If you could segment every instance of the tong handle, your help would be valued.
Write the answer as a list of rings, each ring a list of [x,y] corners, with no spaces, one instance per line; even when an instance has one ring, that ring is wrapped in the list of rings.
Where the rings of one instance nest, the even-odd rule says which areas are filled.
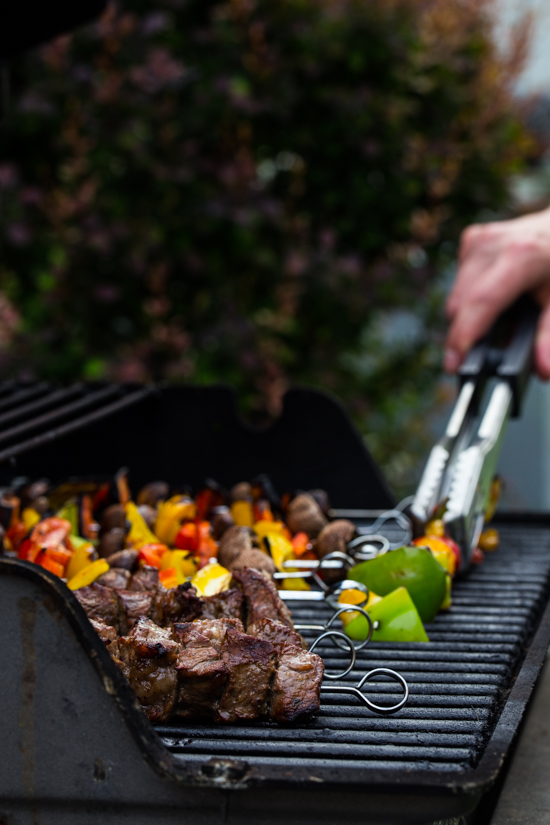
[[[478,406],[481,395],[481,387],[489,377],[496,377],[508,382],[512,391],[512,417],[519,417],[526,388],[533,366],[534,344],[540,309],[531,296],[523,295],[496,321],[490,332],[479,341],[469,352],[459,370],[459,378],[462,384],[473,379],[480,385],[476,400]],[[500,343],[503,337],[507,338],[504,347]],[[477,414],[478,408],[473,413]]]

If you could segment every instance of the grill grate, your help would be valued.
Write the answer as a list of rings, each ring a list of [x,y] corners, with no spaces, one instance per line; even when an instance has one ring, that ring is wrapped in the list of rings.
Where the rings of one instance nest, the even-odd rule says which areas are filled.
[[[0,462],[12,459],[21,454],[87,426],[141,401],[155,391],[153,386],[109,384],[76,384],[62,389],[47,382],[26,384],[14,382],[2,382],[0,386]]]
[[[546,601],[550,576],[550,543],[547,530],[506,525],[501,527],[502,547],[464,580],[455,581],[452,609],[438,616],[427,628],[430,644],[372,643],[358,654],[356,668],[344,681],[354,685],[367,670],[388,665],[402,674],[410,685],[409,705],[395,716],[381,719],[349,697],[324,696],[320,713],[310,722],[288,729],[269,724],[237,727],[158,725],[157,732],[174,755],[188,763],[205,761],[212,758],[246,757],[248,763],[274,768],[291,762],[295,767],[392,770],[465,771],[475,768],[498,719],[498,715]],[[293,616],[298,623],[324,623],[333,611],[323,604],[293,603]],[[367,684],[369,698],[380,704],[397,702],[401,691],[395,682],[380,681]],[[341,669],[346,654],[327,643],[320,651],[329,670]],[[303,633],[311,641],[316,633]]]

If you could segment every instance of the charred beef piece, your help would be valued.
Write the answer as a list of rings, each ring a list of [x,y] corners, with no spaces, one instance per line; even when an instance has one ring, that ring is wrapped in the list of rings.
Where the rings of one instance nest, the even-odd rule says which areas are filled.
[[[195,588],[191,586],[190,582],[186,582],[178,587],[167,590],[160,585],[155,598],[156,609],[158,610],[161,616],[159,623],[163,626],[169,626],[176,622],[188,622],[198,618],[202,612],[202,600],[197,596]]]
[[[81,604],[90,620],[100,620],[105,624],[113,627],[119,632],[125,632],[126,622],[124,611],[120,600],[116,591],[95,582],[92,584],[74,591],[75,595]]]
[[[245,633],[242,621],[238,618],[222,618],[218,620],[205,620],[203,619],[193,622],[193,626],[201,631],[201,633],[206,636],[214,647],[219,651],[221,651],[224,643],[227,630],[231,628],[241,633]]]
[[[303,649],[301,637],[293,630],[279,622],[264,618],[248,629],[249,633],[272,644],[277,653],[277,669],[271,689],[269,715],[272,720],[281,723],[290,723],[307,718],[320,709],[320,689],[324,673],[324,663],[318,655],[309,653]]]
[[[324,665],[322,659],[315,654],[308,653],[300,647],[288,647],[284,648],[282,653],[278,657],[278,667],[272,686],[269,711],[272,720],[281,723],[293,723],[300,719],[304,719],[319,711],[320,705],[320,689],[324,673]]]
[[[279,621],[267,618],[261,618],[255,623],[249,626],[247,632],[251,635],[255,636],[271,643],[278,653],[282,653],[285,647],[297,647],[303,650],[303,640],[299,633],[292,628],[284,624]]]
[[[114,628],[106,624],[100,620],[91,620],[92,625],[109,651],[111,655],[115,660],[119,658],[118,643],[118,637]]]
[[[155,601],[155,593],[150,591],[115,590],[118,596],[122,605],[123,612],[126,620],[126,627],[122,631],[124,634],[133,628],[141,618],[151,618],[156,624],[161,625],[162,614]]]
[[[179,681],[179,693],[176,713],[181,717],[189,719],[209,719],[219,722],[232,723],[245,720],[249,721],[265,717],[268,708],[270,695],[269,689],[276,663],[276,655],[273,645],[244,633],[242,623],[237,619],[202,620],[191,623],[174,625],[172,633],[175,640],[183,646],[176,665]]]
[[[133,591],[153,591],[158,589],[160,583],[159,580],[159,570],[155,567],[146,565],[142,567],[132,576],[127,589]]]
[[[276,651],[270,643],[242,633],[229,626],[226,632],[221,651],[221,658],[229,673],[228,679],[216,709],[215,721],[226,723],[255,720],[265,716],[268,710],[270,697],[270,685],[276,666]]]
[[[202,598],[202,619],[211,619],[234,618],[242,619],[244,599],[243,595],[239,589],[232,588],[212,596]]]
[[[172,630],[172,637],[184,647],[177,659],[176,668],[178,679],[178,694],[175,714],[181,718],[189,720],[214,720],[216,707],[228,678],[228,670],[220,655],[219,649],[213,646],[210,636],[201,632],[201,628],[196,626],[206,624],[199,621],[196,623],[175,624]],[[220,635],[225,636],[225,630]]]
[[[245,601],[245,622],[247,628],[262,618],[269,618],[279,621],[292,628],[293,624],[289,610],[279,597],[276,587],[269,577],[252,568],[241,568],[233,571],[233,580],[242,591]]]
[[[123,666],[123,671],[150,721],[157,723],[167,721],[175,704],[177,696],[177,681],[176,662],[182,648],[171,636],[171,630],[158,627],[151,619],[141,618],[128,636],[119,639],[119,653]]]
[[[108,571],[100,576],[97,580],[98,583],[107,587],[119,589],[127,589],[131,576],[128,570],[112,567]]]

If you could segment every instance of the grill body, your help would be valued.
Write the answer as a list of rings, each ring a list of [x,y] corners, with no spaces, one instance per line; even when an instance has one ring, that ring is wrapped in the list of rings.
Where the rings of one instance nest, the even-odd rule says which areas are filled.
[[[59,580],[35,565],[0,559],[0,686],[0,821],[14,825],[89,825],[100,817],[105,824],[188,823],[342,823],[417,825],[467,814],[496,779],[512,743],[544,659],[550,636],[550,611],[547,606],[550,577],[550,535],[547,522],[523,518],[501,523],[503,547],[454,587],[453,607],[427,627],[431,644],[372,644],[361,653],[348,682],[355,683],[365,671],[378,666],[394,667],[407,678],[412,693],[408,706],[393,718],[377,717],[350,698],[324,697],[320,715],[297,728],[262,725],[240,727],[149,725],[129,688],[87,620],[76,599]],[[257,433],[240,426],[226,390],[151,394],[57,439],[48,438],[18,453],[16,472],[34,477],[111,472],[124,463],[134,469],[133,486],[157,477],[196,482],[208,474],[228,484],[262,471],[270,473],[278,486],[326,486],[336,506],[386,506],[392,502],[383,484],[375,490],[378,473],[340,409],[321,394],[296,392],[274,432]],[[294,605],[297,621],[325,620],[330,612],[323,605]],[[374,683],[368,694],[375,702],[396,701],[396,684]],[[343,654],[330,645],[320,650],[328,669],[340,669]],[[293,466],[303,478],[291,479]]]

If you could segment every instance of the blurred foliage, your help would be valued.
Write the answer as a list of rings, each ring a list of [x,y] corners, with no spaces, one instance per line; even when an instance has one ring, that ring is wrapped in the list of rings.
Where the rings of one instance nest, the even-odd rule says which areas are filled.
[[[0,258],[1,371],[62,380],[80,377],[131,380],[163,379],[234,384],[249,415],[259,422],[277,414],[288,383],[310,384],[339,395],[351,412],[396,488],[407,489],[419,457],[426,450],[426,415],[436,402],[442,325],[442,275],[450,269],[460,229],[484,209],[504,203],[508,177],[520,169],[530,144],[514,113],[509,89],[526,43],[523,32],[505,58],[494,47],[488,0],[127,0],[110,6],[99,24],[58,40],[12,65],[13,96],[0,141],[1,246]]]

